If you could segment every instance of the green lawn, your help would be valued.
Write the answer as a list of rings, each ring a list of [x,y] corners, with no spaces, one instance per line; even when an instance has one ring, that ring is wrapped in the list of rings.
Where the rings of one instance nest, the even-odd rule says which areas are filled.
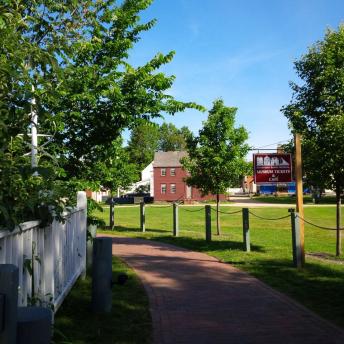
[[[241,213],[231,215],[221,214],[222,233],[220,237],[213,235],[213,240],[210,244],[205,242],[204,217],[204,207],[191,207],[181,206],[179,214],[180,224],[180,236],[176,238],[172,236],[172,207],[162,207],[146,206],[146,233],[140,233],[139,228],[139,207],[122,207],[118,206],[115,210],[115,217],[116,229],[110,232],[116,235],[139,237],[166,242],[209,254],[234,265],[252,274],[277,289],[291,296],[326,318],[344,327],[344,265],[318,261],[314,259],[308,259],[304,271],[298,271],[292,267],[292,258],[290,218],[277,221],[270,221],[262,220],[250,215],[250,220],[252,252],[248,253],[242,251],[242,220]],[[318,229],[305,225],[305,238],[306,252],[321,252],[333,256],[335,251],[335,232]],[[315,223],[327,226],[335,226],[335,207],[311,207],[305,209],[305,218]],[[288,210],[284,208],[261,208],[250,210],[257,215],[271,218],[288,215]],[[228,212],[239,210],[238,208],[222,207],[221,211]],[[108,222],[108,209],[103,213],[98,214]],[[215,230],[215,213],[212,213],[213,233]]]
[[[60,344],[95,344],[102,343],[106,344],[119,343],[151,343],[152,339],[152,328],[151,317],[149,311],[148,300],[142,285],[136,275],[122,262],[114,256],[113,261],[113,280],[116,281],[116,276],[120,273],[125,272],[129,277],[127,283],[123,286],[115,284],[113,288],[113,295],[112,312],[109,314],[93,314],[91,311],[91,279],[89,275],[85,280],[79,279],[57,313],[55,318],[54,331],[54,339],[53,343]]]
[[[257,202],[269,203],[282,204],[295,204],[296,198],[295,200],[295,196],[283,195],[273,196],[275,195],[262,195],[260,196],[254,196],[252,199]],[[336,200],[335,196],[324,196],[319,199],[319,204],[336,204]],[[304,195],[303,198],[304,204],[313,204],[313,200],[312,196],[308,195]]]

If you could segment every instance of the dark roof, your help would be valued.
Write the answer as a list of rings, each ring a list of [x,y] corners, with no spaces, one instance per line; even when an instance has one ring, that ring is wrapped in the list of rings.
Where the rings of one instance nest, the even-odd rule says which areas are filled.
[[[154,158],[153,167],[181,167],[180,159],[186,156],[187,156],[187,152],[183,151],[170,151],[166,152],[155,152]]]

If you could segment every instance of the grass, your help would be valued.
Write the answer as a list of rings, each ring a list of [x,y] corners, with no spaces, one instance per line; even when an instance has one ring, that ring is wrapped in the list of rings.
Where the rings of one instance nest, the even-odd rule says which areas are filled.
[[[295,204],[295,196],[287,195],[285,195],[281,195],[273,196],[275,195],[268,195],[254,196],[252,199],[257,202],[269,203],[280,204]],[[336,200],[335,196],[324,196],[319,199],[319,204],[336,204]],[[313,204],[313,199],[311,195],[304,195],[303,200],[304,200],[304,204]]]
[[[54,331],[54,343],[59,344],[96,344],[100,343],[104,344],[121,343],[151,343],[152,339],[152,326],[147,297],[139,280],[132,270],[117,258],[113,257],[113,280],[116,281],[116,276],[120,273],[125,273],[130,277],[125,285],[113,285],[112,312],[108,314],[93,314],[91,311],[91,277],[88,275],[85,280],[79,279],[57,313],[55,318]]]
[[[205,242],[204,217],[204,207],[179,207],[179,220],[180,234],[178,238],[172,237],[172,207],[154,207],[146,206],[146,233],[141,233],[139,229],[139,207],[133,207],[127,208],[117,207],[115,211],[115,230],[106,232],[117,235],[138,237],[170,243],[214,256],[223,261],[234,265],[250,273],[276,289],[286,293],[314,311],[339,325],[344,327],[344,265],[321,261],[309,258],[304,269],[300,272],[292,266],[292,256],[290,218],[276,221],[270,221],[262,220],[250,215],[251,253],[243,252],[242,235],[242,218],[240,213],[229,215],[221,213],[222,233],[221,237],[213,235],[213,240],[210,244]],[[335,246],[335,231],[326,231],[305,225],[305,239],[306,251],[315,253],[322,252],[334,258]],[[305,209],[305,216],[307,220],[326,226],[335,226],[335,207],[311,207]],[[256,215],[272,218],[288,215],[288,210],[284,208],[259,208],[250,210]],[[238,208],[222,207],[221,211],[228,212],[239,210]],[[103,213],[97,214],[108,221],[108,209]],[[215,212],[212,216],[213,233],[215,226]]]

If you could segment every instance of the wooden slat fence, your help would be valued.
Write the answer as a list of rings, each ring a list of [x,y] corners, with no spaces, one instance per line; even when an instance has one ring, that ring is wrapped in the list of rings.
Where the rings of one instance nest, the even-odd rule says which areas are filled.
[[[54,221],[50,226],[40,229],[38,220],[24,223],[18,228],[11,232],[4,230],[0,231],[0,264],[13,264],[19,267],[19,291],[18,306],[26,306],[34,303],[53,308],[55,312],[59,307],[78,277],[86,271],[86,248],[87,202],[85,192],[78,192],[77,207],[67,214],[65,223]]]

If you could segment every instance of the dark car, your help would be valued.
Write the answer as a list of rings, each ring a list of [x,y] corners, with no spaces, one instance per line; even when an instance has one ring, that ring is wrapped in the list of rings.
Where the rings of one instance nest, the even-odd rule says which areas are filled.
[[[107,198],[109,199],[105,202],[108,204],[138,204],[142,202],[147,203],[153,203],[155,197],[151,197],[149,193],[131,193],[129,194],[123,195],[119,197]]]

